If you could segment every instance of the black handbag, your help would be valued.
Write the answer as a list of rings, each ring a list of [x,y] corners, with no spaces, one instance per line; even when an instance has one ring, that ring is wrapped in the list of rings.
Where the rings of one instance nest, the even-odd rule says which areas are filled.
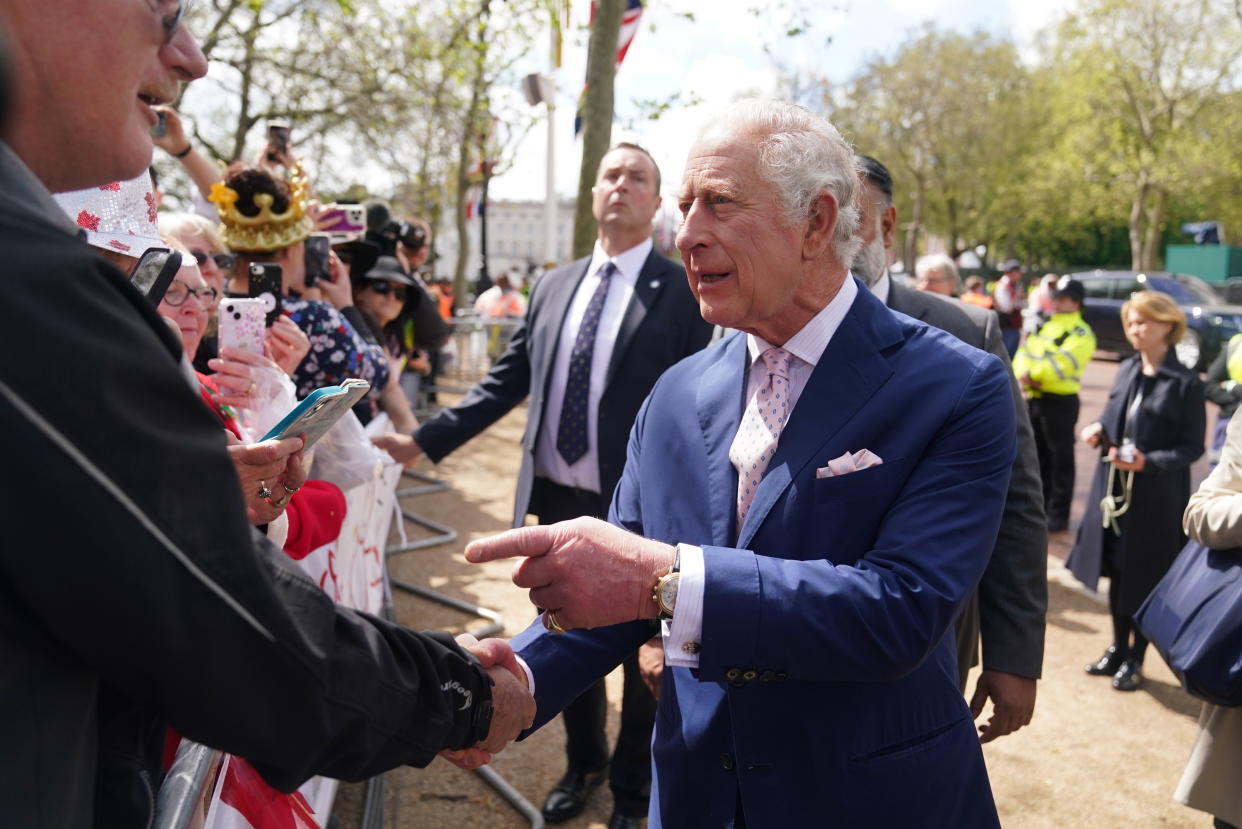
[[[1209,702],[1228,707],[1242,706],[1242,548],[1212,550],[1197,542],[1189,541],[1134,617],[1137,626],[1157,649],[1189,693]]]

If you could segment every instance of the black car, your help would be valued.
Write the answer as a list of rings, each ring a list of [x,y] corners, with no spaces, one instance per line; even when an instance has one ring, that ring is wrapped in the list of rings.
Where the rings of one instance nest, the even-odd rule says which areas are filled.
[[[1161,272],[1109,271],[1098,270],[1070,275],[1081,282],[1085,289],[1083,316],[1094,332],[1100,349],[1128,356],[1134,351],[1126,338],[1120,314],[1121,305],[1135,292],[1146,289],[1158,290],[1171,296],[1187,316],[1188,326],[1187,332],[1175,348],[1178,359],[1186,367],[1201,371],[1205,370],[1234,335],[1242,331],[1242,306],[1226,304],[1208,283],[1194,276]]]

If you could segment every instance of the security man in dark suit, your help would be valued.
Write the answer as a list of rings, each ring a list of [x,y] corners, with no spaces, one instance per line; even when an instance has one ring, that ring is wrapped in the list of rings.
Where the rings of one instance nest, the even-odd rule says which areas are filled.
[[[1041,674],[1047,599],[1046,572],[1047,534],[1035,441],[1025,404],[1016,383],[1013,387],[1018,446],[1000,529],[991,559],[977,590],[956,624],[960,683],[964,690],[968,669],[978,661],[978,642],[981,635],[983,669],[969,706],[977,718],[988,698],[994,703],[990,722],[980,727],[984,743],[1022,727],[1031,721],[1036,695],[1036,682]],[[919,291],[895,283],[888,275],[888,257],[896,222],[891,176],[882,163],[868,156],[859,156],[864,183],[861,203],[863,244],[851,268],[890,308],[947,331],[968,344],[989,351],[1009,363],[995,313],[951,299]]]
[[[545,524],[583,516],[605,518],[624,465],[628,435],[640,406],[659,376],[670,366],[707,345],[711,332],[688,288],[683,268],[653,250],[651,223],[660,204],[660,174],[652,157],[637,145],[620,143],[603,156],[593,191],[593,208],[599,235],[592,255],[546,273],[533,288],[525,321],[488,375],[455,407],[439,412],[411,436],[390,435],[375,442],[403,463],[425,454],[436,462],[490,426],[529,395],[530,402],[512,524],[521,527],[528,512]],[[626,661],[621,729],[609,776],[615,804],[609,827],[638,827],[647,810],[650,778],[650,742],[656,703],[641,679],[635,654]],[[569,769],[544,803],[543,816],[554,824],[581,813],[590,789],[602,782],[609,763],[605,733],[606,695],[601,681],[564,711]]]

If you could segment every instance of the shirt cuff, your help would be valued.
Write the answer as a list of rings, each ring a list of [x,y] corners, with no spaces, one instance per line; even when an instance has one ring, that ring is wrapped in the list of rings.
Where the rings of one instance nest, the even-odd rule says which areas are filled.
[[[677,600],[672,620],[665,620],[660,624],[666,664],[674,667],[698,668],[701,642],[703,599],[705,580],[704,556],[701,547],[679,544],[680,565]]]
[[[532,697],[534,697],[536,685],[532,670],[522,657],[514,654],[514,658],[524,671],[526,678],[528,691]]]

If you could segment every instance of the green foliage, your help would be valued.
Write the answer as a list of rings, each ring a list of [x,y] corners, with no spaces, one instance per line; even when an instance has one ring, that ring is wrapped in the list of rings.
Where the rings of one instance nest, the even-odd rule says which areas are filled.
[[[934,235],[956,252],[985,245],[991,260],[1019,256],[1031,264],[1060,269],[1080,265],[1156,266],[1166,243],[1184,241],[1177,228],[1182,222],[1217,218],[1228,228],[1242,226],[1242,91],[1242,19],[1232,10],[1206,0],[1084,0],[1040,36],[1035,64],[1022,62],[1013,43],[984,33],[946,33],[929,26],[914,32],[894,55],[873,60],[842,88],[819,91],[831,119],[861,151],[878,157],[893,173],[907,265]],[[813,79],[801,78],[792,86],[815,99]]]
[[[549,0],[223,0],[200,2],[190,22],[212,64],[208,77],[190,86],[181,107],[193,127],[196,142],[220,162],[253,157],[262,149],[267,119],[290,120],[297,152],[313,171],[320,194],[343,193],[393,198],[399,211],[423,215],[436,227],[446,206],[465,203],[459,167],[468,172],[480,165],[479,135],[490,134],[489,171],[504,170],[514,141],[532,122],[527,111],[515,112],[501,90],[515,86],[512,63],[530,50],[552,13]],[[489,129],[496,113],[510,130]]]

